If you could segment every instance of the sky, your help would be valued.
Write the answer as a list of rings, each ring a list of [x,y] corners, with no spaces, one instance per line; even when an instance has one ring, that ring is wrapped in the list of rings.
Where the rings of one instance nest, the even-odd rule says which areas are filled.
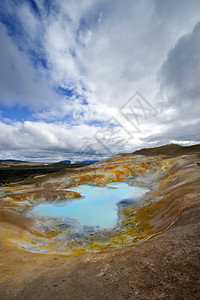
[[[73,160],[100,159],[121,153],[130,152],[146,147],[153,147],[171,143],[190,145],[200,143],[200,110],[200,0],[127,0],[123,1],[117,0],[0,0],[0,6],[0,159],[15,159],[35,161],[59,161],[65,159]]]

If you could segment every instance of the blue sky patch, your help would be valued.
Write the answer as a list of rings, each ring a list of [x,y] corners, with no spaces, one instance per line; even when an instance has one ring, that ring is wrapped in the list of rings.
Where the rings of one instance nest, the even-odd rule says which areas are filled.
[[[56,89],[60,94],[61,94],[65,96],[70,97],[74,95],[74,93],[73,89],[70,89],[64,88],[60,86]]]
[[[98,127],[102,127],[105,123],[104,121],[97,120],[94,120],[86,122],[87,125],[92,126]]]
[[[43,56],[41,55],[43,54],[38,55],[38,53],[34,51],[29,51],[30,55],[31,55],[32,61],[34,65],[36,68],[40,68],[41,66],[46,69],[48,68],[48,63],[45,57]]]
[[[8,119],[13,120],[11,121],[16,121],[23,122],[27,120],[31,120],[32,118],[32,114],[30,110],[26,107],[18,105],[17,105],[10,107],[6,107],[2,105],[0,105],[0,114],[1,118]]]

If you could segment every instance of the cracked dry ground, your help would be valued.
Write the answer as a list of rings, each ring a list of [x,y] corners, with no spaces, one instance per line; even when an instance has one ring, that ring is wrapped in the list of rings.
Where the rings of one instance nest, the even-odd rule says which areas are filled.
[[[27,231],[27,224],[23,225],[19,215],[2,209],[1,214],[1,260],[0,299],[114,299],[200,299],[200,269],[199,265],[200,259],[200,191],[199,187],[200,179],[200,169],[197,165],[200,156],[196,154],[170,159],[167,174],[159,179],[159,186],[152,196],[161,195],[160,199],[147,205],[138,212],[138,217],[142,218],[145,224],[150,224],[153,236],[144,242],[127,247],[102,252],[68,256],[52,254],[37,254],[24,251],[5,238],[8,235],[20,235],[22,231]],[[139,163],[140,157],[135,158],[130,155],[110,159],[105,162],[108,172],[114,171],[119,165],[125,166],[128,160],[134,170],[134,159]],[[152,159],[143,157],[141,164],[144,168],[144,160],[149,160],[148,168],[153,164],[161,167],[168,160],[158,157]],[[90,168],[86,168],[87,178]],[[117,180],[124,179],[119,174]],[[79,178],[84,175],[78,174]]]

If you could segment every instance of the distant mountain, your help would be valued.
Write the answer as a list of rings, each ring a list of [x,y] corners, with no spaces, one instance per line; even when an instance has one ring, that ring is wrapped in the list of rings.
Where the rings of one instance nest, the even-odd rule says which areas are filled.
[[[58,162],[60,163],[71,164],[71,161],[69,160],[64,160],[62,161]]]
[[[166,145],[158,147],[150,148],[146,148],[133,152],[133,154],[138,155],[154,156],[159,155],[170,157],[174,157],[178,156],[200,152],[200,145],[185,146],[181,146],[176,144],[168,144],[170,145]]]
[[[100,160],[86,160],[82,161],[76,161],[76,164],[92,164],[97,162]]]
[[[11,159],[7,159],[5,160],[0,160],[0,163],[27,163],[27,161],[15,160]]]

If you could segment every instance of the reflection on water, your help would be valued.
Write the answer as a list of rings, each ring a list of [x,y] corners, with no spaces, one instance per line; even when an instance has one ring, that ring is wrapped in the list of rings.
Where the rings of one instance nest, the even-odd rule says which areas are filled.
[[[44,217],[58,218],[62,218],[66,217],[77,221],[81,225],[85,226],[98,227],[101,229],[109,229],[115,226],[117,222],[118,216],[118,209],[117,204],[122,201],[123,204],[126,199],[127,202],[134,201],[139,201],[144,194],[149,190],[143,187],[130,186],[126,183],[122,182],[108,183],[106,187],[102,187],[87,185],[82,185],[75,187],[77,188],[70,189],[81,194],[85,198],[75,199],[75,200],[58,203],[50,204],[51,203],[40,204],[33,208],[31,212],[31,216]]]

